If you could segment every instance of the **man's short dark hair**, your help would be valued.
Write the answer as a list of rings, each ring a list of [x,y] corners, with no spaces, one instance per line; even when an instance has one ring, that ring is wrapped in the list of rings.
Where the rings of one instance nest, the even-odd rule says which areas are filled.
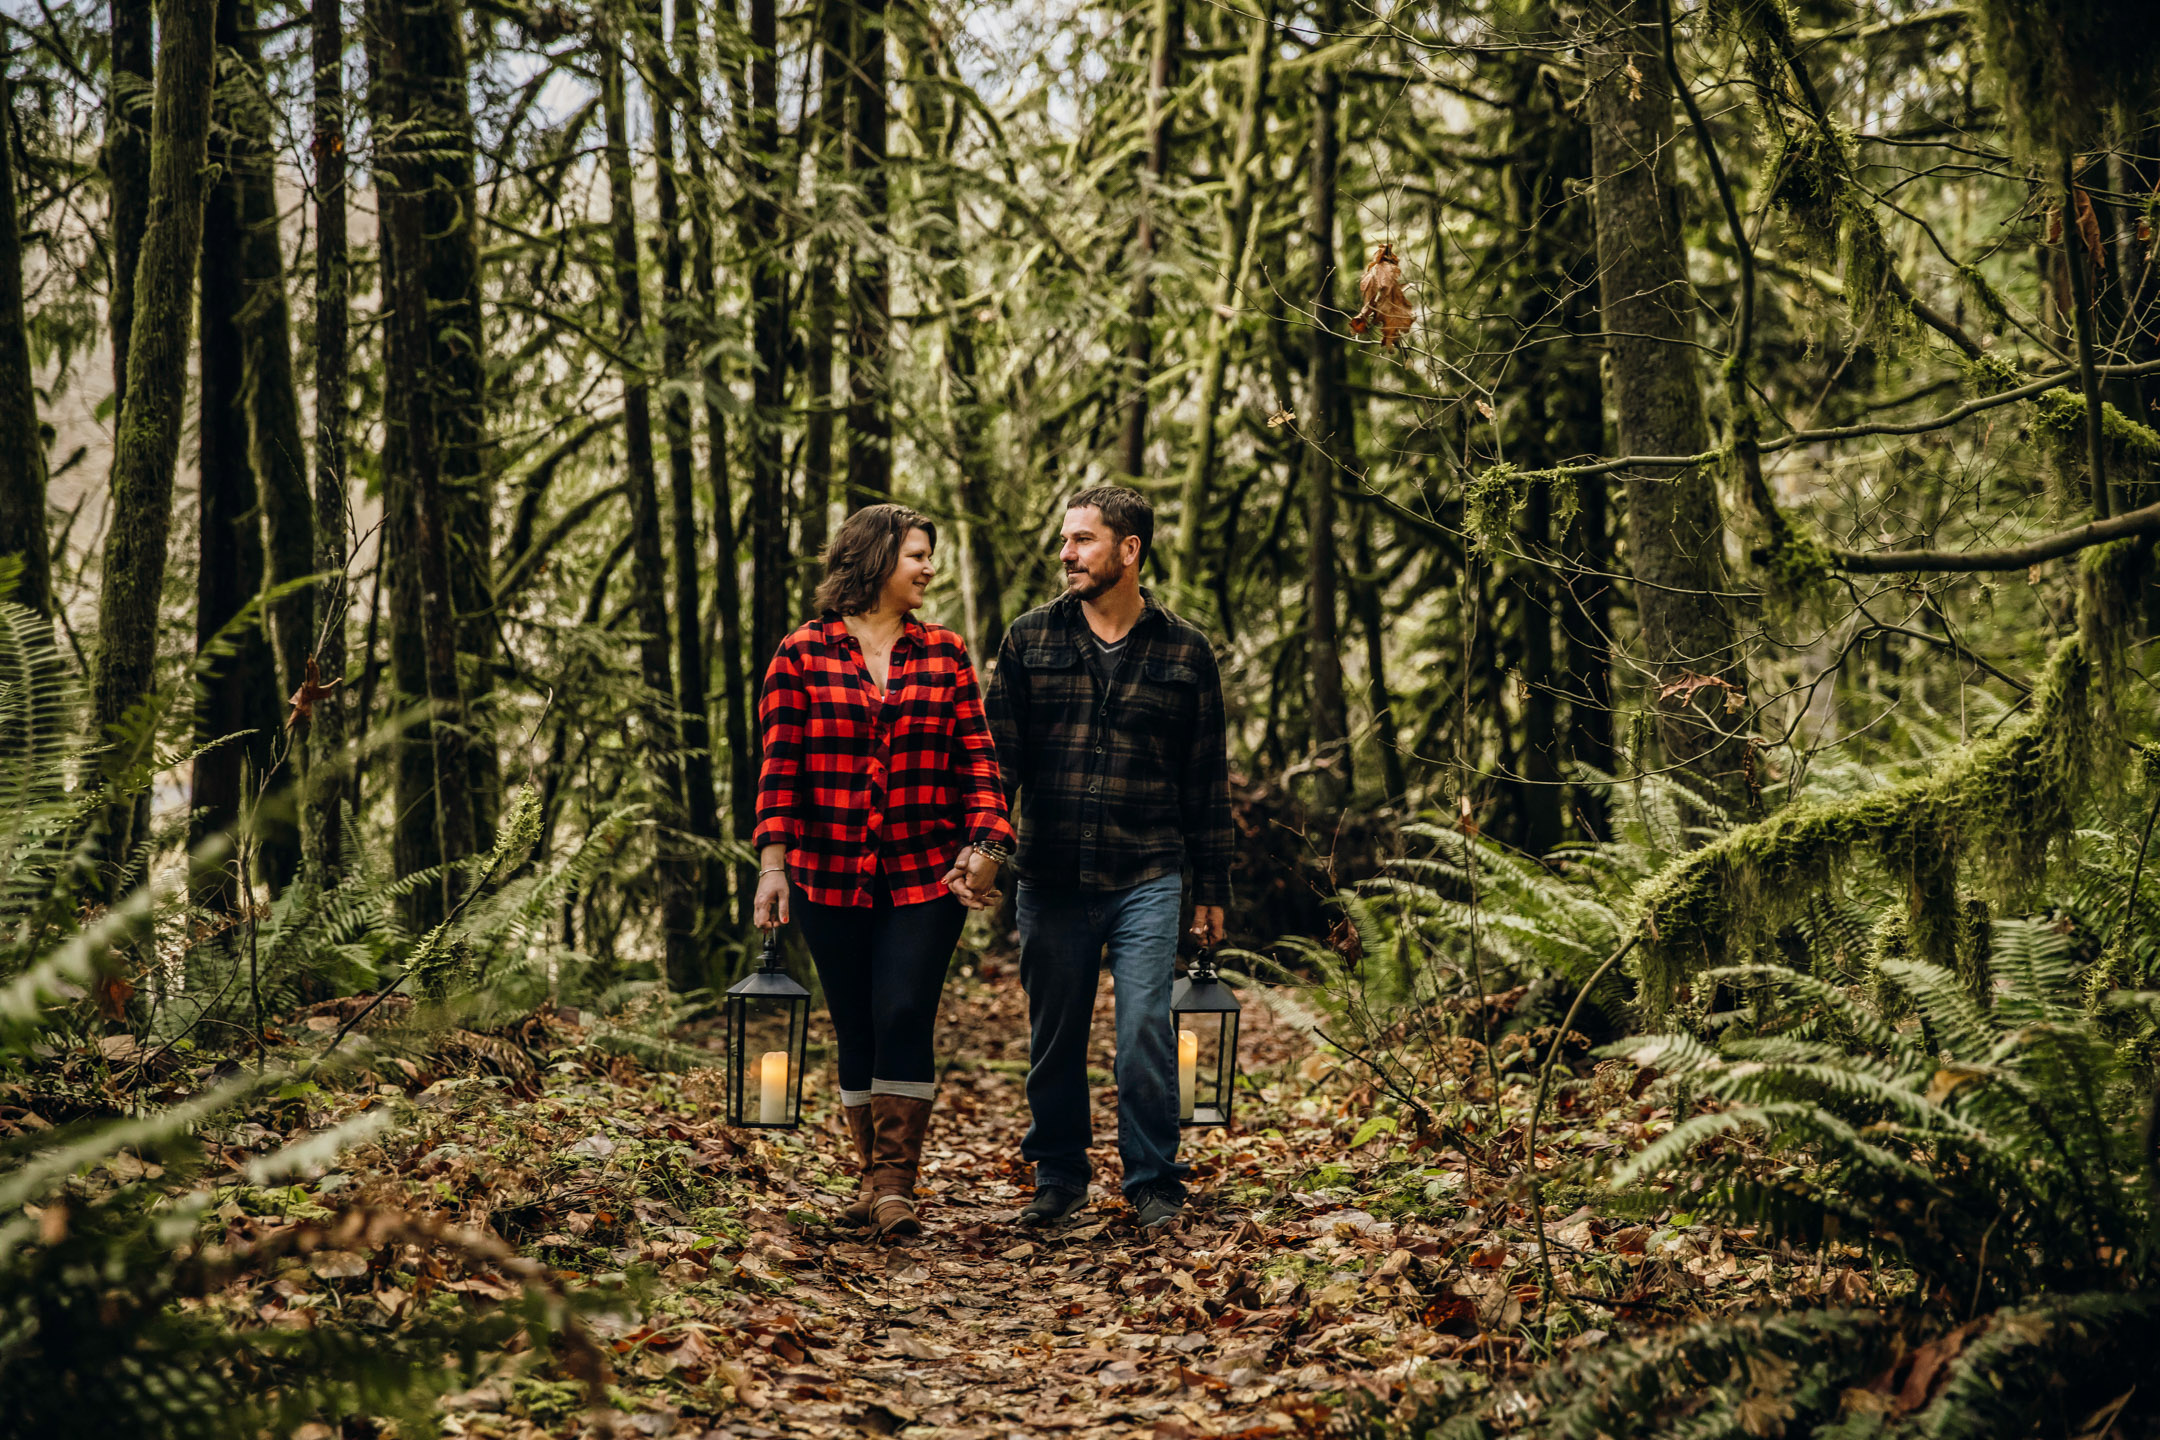
[[[1137,535],[1141,544],[1139,562],[1144,566],[1151,548],[1155,525],[1154,511],[1149,501],[1138,490],[1118,485],[1102,485],[1076,493],[1067,503],[1067,509],[1093,507],[1098,509],[1105,523],[1121,538]]]

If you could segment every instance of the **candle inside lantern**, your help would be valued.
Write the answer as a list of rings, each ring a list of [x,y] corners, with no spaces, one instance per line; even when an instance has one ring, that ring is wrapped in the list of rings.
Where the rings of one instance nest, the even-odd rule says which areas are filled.
[[[1181,1120],[1190,1120],[1194,1117],[1196,1101],[1196,1076],[1199,1042],[1197,1034],[1191,1030],[1181,1029],[1178,1033],[1178,1082],[1180,1113]]]
[[[787,1120],[787,1103],[789,1056],[787,1051],[774,1051],[763,1054],[760,1067],[760,1088],[759,1123],[767,1125],[784,1125]]]

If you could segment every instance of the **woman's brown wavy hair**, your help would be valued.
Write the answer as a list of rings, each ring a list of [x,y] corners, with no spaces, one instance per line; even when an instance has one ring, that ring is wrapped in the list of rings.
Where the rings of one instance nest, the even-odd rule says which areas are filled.
[[[910,508],[895,504],[868,505],[847,516],[823,553],[825,572],[812,601],[817,614],[855,615],[867,612],[876,605],[884,585],[897,564],[906,535],[915,528],[925,531],[934,552],[938,534],[933,520]]]

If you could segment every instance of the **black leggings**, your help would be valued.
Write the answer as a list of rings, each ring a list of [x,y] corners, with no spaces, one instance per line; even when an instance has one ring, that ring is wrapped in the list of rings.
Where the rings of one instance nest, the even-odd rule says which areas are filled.
[[[864,1105],[870,1092],[935,1098],[934,1025],[948,966],[966,918],[966,909],[949,893],[919,904],[894,906],[881,884],[871,908],[828,906],[796,898],[792,909],[807,940],[828,1004],[837,1042],[839,1080],[844,1103]]]

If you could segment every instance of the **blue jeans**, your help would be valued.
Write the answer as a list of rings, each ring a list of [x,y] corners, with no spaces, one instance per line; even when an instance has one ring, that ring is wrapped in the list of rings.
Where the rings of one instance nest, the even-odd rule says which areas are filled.
[[[1032,1118],[1022,1155],[1034,1163],[1036,1184],[1086,1191],[1092,1174],[1087,1149],[1093,1140],[1086,1066],[1089,1037],[1105,946],[1115,984],[1118,1129],[1124,1193],[1132,1197],[1147,1187],[1163,1187],[1182,1197],[1187,1167],[1176,1161],[1179,1133],[1175,1040],[1169,1005],[1182,904],[1182,879],[1173,873],[1116,892],[1052,890],[1021,882],[1017,894],[1022,983],[1029,1000],[1031,1064],[1026,1087]]]

